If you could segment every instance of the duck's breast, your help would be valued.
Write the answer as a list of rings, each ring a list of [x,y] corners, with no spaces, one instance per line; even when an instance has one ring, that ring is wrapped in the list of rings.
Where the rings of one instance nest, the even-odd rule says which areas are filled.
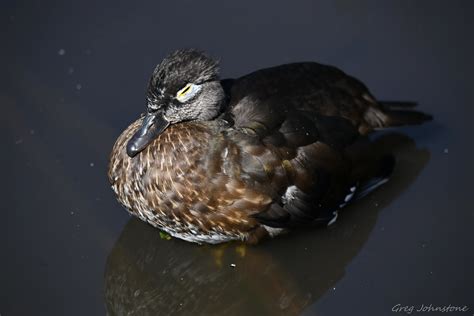
[[[215,238],[245,239],[248,233],[258,225],[251,215],[265,210],[272,201],[271,193],[252,178],[242,165],[242,161],[248,161],[248,154],[243,150],[252,148],[242,138],[237,141],[214,126],[202,123],[184,123],[171,126],[138,155],[131,159],[127,154],[125,148],[127,142],[140,125],[140,119],[124,131],[117,141],[112,152],[109,169],[109,178],[118,199],[131,213],[152,224],[180,238],[188,232],[194,236],[203,236]]]

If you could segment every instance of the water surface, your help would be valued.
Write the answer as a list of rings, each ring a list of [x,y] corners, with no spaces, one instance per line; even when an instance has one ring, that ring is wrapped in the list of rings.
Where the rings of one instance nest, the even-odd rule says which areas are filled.
[[[393,305],[467,305],[474,312],[474,267],[473,243],[474,209],[472,201],[474,92],[472,88],[473,58],[473,4],[468,1],[440,2],[431,1],[405,2],[272,2],[271,7],[248,0],[221,4],[187,1],[176,3],[134,3],[118,1],[55,3],[2,2],[0,25],[2,37],[0,89],[2,156],[2,200],[0,282],[0,315],[122,315],[126,314],[231,315],[391,315]],[[329,230],[300,232],[251,248],[233,244],[221,247],[197,246],[177,240],[161,240],[156,230],[128,216],[116,201],[106,179],[107,157],[118,134],[144,110],[146,82],[155,64],[172,49],[197,46],[220,58],[223,77],[236,77],[262,67],[303,60],[312,60],[335,65],[365,82],[379,99],[418,101],[420,109],[434,115],[435,121],[421,126],[396,129],[376,137],[383,140],[383,149],[393,151],[399,161],[392,180],[379,191],[351,206]]]

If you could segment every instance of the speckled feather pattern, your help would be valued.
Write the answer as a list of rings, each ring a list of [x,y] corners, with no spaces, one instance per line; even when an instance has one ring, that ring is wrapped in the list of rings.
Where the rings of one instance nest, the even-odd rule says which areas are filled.
[[[172,235],[189,241],[214,243],[232,240],[250,240],[253,234],[259,234],[257,221],[249,215],[263,211],[273,201],[264,191],[252,188],[237,176],[242,173],[241,166],[229,159],[229,155],[238,155],[239,149],[222,133],[218,133],[218,127],[196,122],[171,126],[141,153],[133,159],[128,157],[124,149],[127,141],[140,124],[140,119],[128,127],[118,139],[113,150],[109,172],[109,178],[120,202],[126,207],[129,212]]]

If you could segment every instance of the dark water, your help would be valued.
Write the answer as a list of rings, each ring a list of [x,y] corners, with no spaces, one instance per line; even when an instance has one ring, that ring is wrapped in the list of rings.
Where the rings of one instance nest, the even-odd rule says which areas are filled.
[[[35,5],[10,1],[2,2],[0,69],[2,199],[0,281],[0,315],[103,315],[108,311],[110,315],[398,315],[391,309],[396,305],[420,308],[421,304],[467,306],[466,316],[474,314],[474,208],[472,200],[474,132],[473,45],[474,18],[472,1],[367,2],[337,1],[329,3],[306,1],[256,3],[245,1],[217,5],[210,2],[183,1],[175,4],[108,1],[97,3],[44,1]],[[145,86],[153,67],[167,52],[180,47],[200,47],[221,58],[223,77],[238,76],[259,68],[292,61],[313,60],[335,65],[363,80],[380,99],[418,101],[421,110],[434,114],[435,121],[426,125],[393,130],[377,136],[377,149],[395,152],[398,162],[392,181],[371,196],[352,205],[331,229],[297,233],[251,248],[233,244],[219,247],[199,246],[175,240],[162,240],[156,230],[132,218],[116,203],[105,176],[109,150],[121,130],[143,110]]]

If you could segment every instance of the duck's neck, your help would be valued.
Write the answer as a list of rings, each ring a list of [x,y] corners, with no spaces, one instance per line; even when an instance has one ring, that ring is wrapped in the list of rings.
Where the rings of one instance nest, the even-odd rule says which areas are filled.
[[[223,119],[229,121],[232,119],[230,113],[230,107],[229,107],[231,96],[231,89],[235,79],[224,79],[220,81],[220,84],[224,92],[224,97],[220,105],[220,110],[216,118]]]

